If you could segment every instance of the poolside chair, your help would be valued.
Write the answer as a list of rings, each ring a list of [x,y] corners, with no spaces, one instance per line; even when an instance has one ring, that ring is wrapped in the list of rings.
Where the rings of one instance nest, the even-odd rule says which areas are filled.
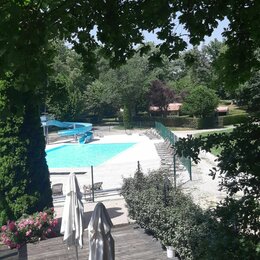
[[[94,184],[94,190],[101,190],[102,188],[102,186],[103,182],[97,182],[95,183]],[[92,190],[92,185],[86,185],[88,186],[84,185],[83,187],[84,193],[86,193]]]
[[[63,185],[62,183],[59,183],[52,185],[52,192],[53,196],[62,195],[63,195]]]
[[[92,185],[83,185],[83,196],[86,200],[90,199],[91,201],[92,197]],[[103,189],[102,188],[102,186],[103,182],[96,182],[98,183],[94,183],[94,191],[99,190]],[[89,195],[89,199],[88,197]]]

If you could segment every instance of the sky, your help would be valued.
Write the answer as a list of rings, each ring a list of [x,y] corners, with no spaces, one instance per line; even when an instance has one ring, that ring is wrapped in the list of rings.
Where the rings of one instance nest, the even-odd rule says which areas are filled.
[[[203,43],[202,41],[200,46],[204,45],[202,44],[206,45],[211,41],[215,39],[222,41],[223,39],[222,35],[221,35],[224,30],[224,28],[227,28],[229,23],[228,19],[224,19],[223,21],[219,21],[219,24],[217,28],[215,29],[210,37],[205,36],[204,41]],[[154,42],[155,44],[159,44],[161,41],[157,39],[157,38],[155,33],[150,33],[146,31],[145,30],[143,34],[145,38],[145,41],[150,42]],[[179,28],[177,32],[182,34],[187,32],[185,30],[179,26]],[[188,48],[192,48],[192,46],[190,44]],[[187,38],[186,40],[188,40]]]
[[[222,35],[221,35],[224,30],[224,28],[227,28],[229,23],[228,19],[224,19],[223,21],[219,21],[219,25],[218,26],[213,32],[211,36],[209,37],[206,36],[204,39],[204,42],[201,42],[199,48],[200,50],[201,46],[206,45],[211,41],[215,39],[222,41],[223,39]],[[156,36],[156,33],[150,33],[146,31],[143,32],[143,33],[145,41],[148,42],[153,42],[156,44],[158,44],[162,42],[163,41],[158,40]],[[177,30],[176,32],[180,34],[184,34],[187,33],[184,28],[179,25]],[[95,26],[91,33],[95,38],[97,28]],[[188,49],[192,49],[192,45],[188,44]],[[68,43],[65,44],[70,48],[73,47]],[[188,39],[186,36],[186,39],[184,38],[188,43]]]

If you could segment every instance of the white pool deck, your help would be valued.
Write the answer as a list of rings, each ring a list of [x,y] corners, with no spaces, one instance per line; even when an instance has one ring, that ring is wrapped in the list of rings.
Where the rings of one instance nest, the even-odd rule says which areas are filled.
[[[123,177],[128,177],[133,176],[137,168],[137,162],[139,161],[142,169],[144,173],[148,173],[149,171],[158,169],[160,166],[160,158],[156,150],[154,143],[162,140],[151,140],[145,135],[138,133],[132,133],[134,134],[109,135],[102,137],[94,137],[94,141],[91,143],[123,143],[134,142],[136,144],[98,166],[93,167],[94,182],[103,182],[103,189],[119,189],[122,185],[123,181]],[[81,190],[83,190],[83,186],[91,184],[91,167],[82,167],[80,168],[49,168],[50,172],[87,172],[84,174],[78,174],[77,177]],[[63,190],[65,192],[68,175],[60,174],[51,174],[50,176],[51,184],[63,183]],[[48,149],[52,148],[65,144],[60,142],[54,144],[50,144],[45,147]]]

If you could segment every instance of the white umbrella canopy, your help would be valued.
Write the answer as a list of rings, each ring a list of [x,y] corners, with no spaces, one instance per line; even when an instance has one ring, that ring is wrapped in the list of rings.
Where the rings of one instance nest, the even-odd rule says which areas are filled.
[[[75,173],[70,173],[67,183],[66,191],[66,195],[64,207],[61,226],[60,233],[65,234],[63,239],[69,247],[72,246],[76,246],[76,251],[78,246],[83,247],[83,216],[84,210],[82,200],[81,202],[82,195],[80,191],[77,179]]]
[[[89,244],[89,260],[115,260],[114,244],[114,240],[111,234],[111,227],[113,226],[112,222],[104,205],[100,202],[96,205],[92,214],[91,219],[88,226]]]

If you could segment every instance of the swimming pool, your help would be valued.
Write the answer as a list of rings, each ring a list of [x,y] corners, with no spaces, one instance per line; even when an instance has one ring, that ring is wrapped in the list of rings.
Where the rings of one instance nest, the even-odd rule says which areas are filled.
[[[136,143],[107,143],[103,144],[86,144],[64,145],[54,148],[46,150],[46,155],[47,163],[49,168],[75,168],[82,167],[97,166],[101,164],[134,145]]]

